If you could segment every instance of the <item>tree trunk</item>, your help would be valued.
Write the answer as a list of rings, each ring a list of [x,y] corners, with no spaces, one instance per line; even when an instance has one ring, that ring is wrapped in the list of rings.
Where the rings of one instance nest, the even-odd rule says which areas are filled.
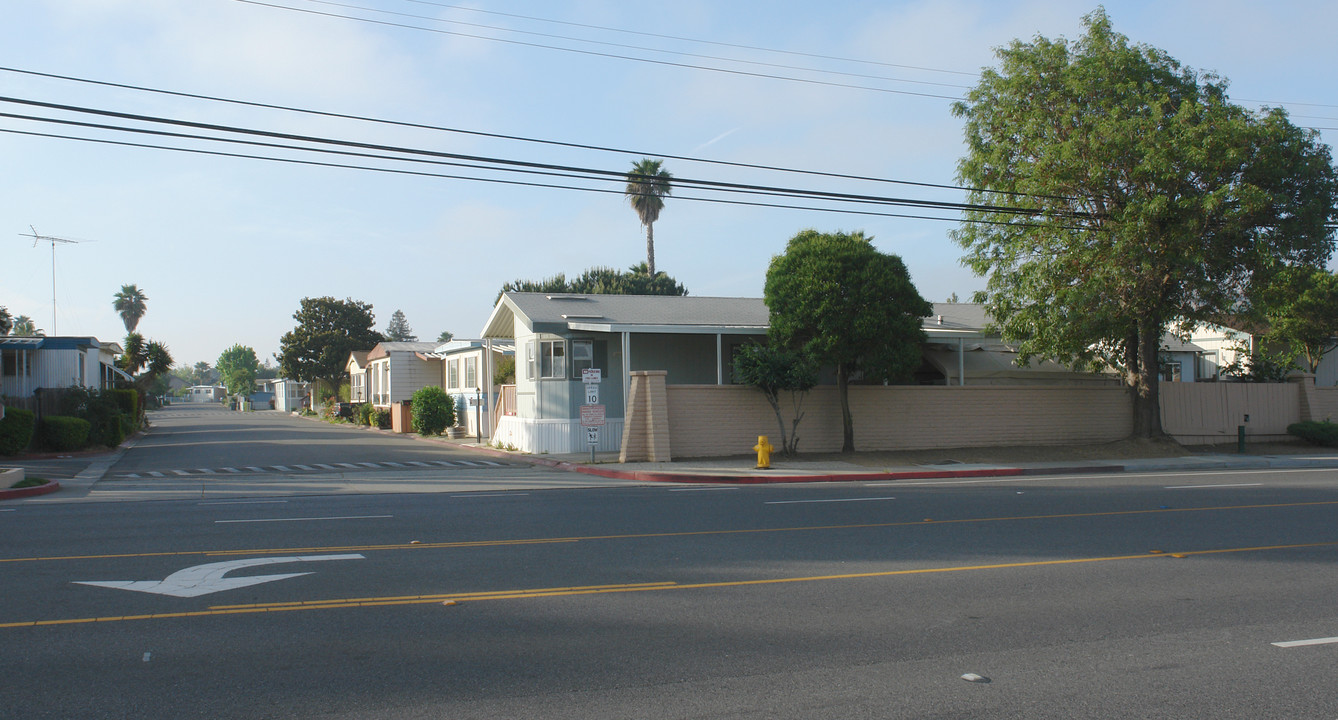
[[[647,235],[647,265],[649,277],[654,278],[656,274],[653,238],[653,223],[646,223]]]
[[[1159,396],[1159,349],[1161,337],[1161,325],[1145,319],[1140,324],[1138,332],[1138,365],[1135,384],[1133,388],[1134,438],[1150,439],[1165,437],[1161,424]]]
[[[849,408],[848,387],[848,370],[845,364],[837,363],[837,369],[838,391],[842,413],[843,427],[843,439],[842,452],[854,452],[853,433],[853,419]]]

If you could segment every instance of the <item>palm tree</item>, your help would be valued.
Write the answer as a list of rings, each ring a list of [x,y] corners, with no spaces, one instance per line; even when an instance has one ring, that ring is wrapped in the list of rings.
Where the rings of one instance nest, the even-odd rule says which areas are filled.
[[[40,329],[36,327],[35,323],[29,316],[21,315],[14,318],[12,323],[11,334],[18,337],[37,337],[44,336],[44,332]]]
[[[0,335],[8,335],[13,325],[13,318],[6,307],[0,306]]]
[[[120,315],[128,333],[134,331],[139,321],[145,315],[147,296],[134,284],[122,285],[121,291],[114,295],[113,307]]]
[[[653,223],[657,220],[664,205],[663,197],[670,195],[672,175],[662,168],[662,160],[643,159],[633,164],[632,170],[628,173],[625,195],[646,229],[647,245],[647,267],[649,275],[653,278],[656,274],[654,254],[653,233]]]

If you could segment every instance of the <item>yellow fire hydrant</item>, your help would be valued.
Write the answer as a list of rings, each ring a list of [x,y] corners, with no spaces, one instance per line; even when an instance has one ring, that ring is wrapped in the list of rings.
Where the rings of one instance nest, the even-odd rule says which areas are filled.
[[[767,436],[763,435],[759,435],[757,444],[752,448],[758,453],[757,465],[757,469],[770,469],[770,455],[774,448],[769,442]]]

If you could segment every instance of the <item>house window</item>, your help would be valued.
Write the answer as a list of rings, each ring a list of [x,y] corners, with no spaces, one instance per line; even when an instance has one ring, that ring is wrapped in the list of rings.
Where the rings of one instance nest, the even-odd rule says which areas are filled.
[[[31,377],[32,373],[32,364],[26,352],[21,350],[4,350],[0,362],[3,366],[3,375],[9,377],[16,377],[20,375],[27,377]]]
[[[464,387],[469,388],[478,388],[477,375],[477,358],[470,357],[464,359],[465,371],[465,383]]]
[[[536,376],[536,363],[535,340],[529,340],[526,344],[526,380],[534,380]]]
[[[573,340],[571,349],[572,379],[581,379],[583,370],[596,368],[594,361],[594,344],[592,340]]]
[[[459,375],[458,360],[451,360],[447,362],[448,376],[448,388],[459,388]]]
[[[544,340],[539,343],[540,378],[566,378],[566,352],[565,342],[561,340]]]

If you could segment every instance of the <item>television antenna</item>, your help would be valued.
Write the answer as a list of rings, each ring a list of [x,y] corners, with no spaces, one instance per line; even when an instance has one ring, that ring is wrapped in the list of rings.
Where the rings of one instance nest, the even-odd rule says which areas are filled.
[[[55,248],[57,244],[78,244],[82,242],[93,242],[38,234],[34,226],[30,225],[31,234],[19,234],[24,237],[30,237],[34,239],[33,248],[37,247],[39,242],[46,241],[51,244],[52,254],[52,314],[53,312],[51,335],[54,336],[58,335],[56,328],[56,279]]]

